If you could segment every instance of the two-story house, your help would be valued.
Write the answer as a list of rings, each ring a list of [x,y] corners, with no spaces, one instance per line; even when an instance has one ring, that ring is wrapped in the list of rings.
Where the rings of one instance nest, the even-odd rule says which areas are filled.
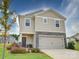
[[[67,19],[56,11],[51,9],[47,9],[49,10],[41,10],[27,14],[23,15],[20,15],[18,16],[19,18],[20,34],[20,38],[19,41],[22,42],[22,46],[25,47],[27,47],[28,44],[33,44],[31,45],[35,48],[46,49],[52,49],[65,48],[66,44],[66,40],[65,25],[65,20]]]

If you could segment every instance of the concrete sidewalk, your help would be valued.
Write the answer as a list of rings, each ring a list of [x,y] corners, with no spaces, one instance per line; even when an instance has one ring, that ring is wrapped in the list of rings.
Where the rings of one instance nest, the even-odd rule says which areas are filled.
[[[79,59],[79,51],[70,50],[66,49],[54,49],[52,50],[42,50],[42,52],[43,52],[55,59]]]

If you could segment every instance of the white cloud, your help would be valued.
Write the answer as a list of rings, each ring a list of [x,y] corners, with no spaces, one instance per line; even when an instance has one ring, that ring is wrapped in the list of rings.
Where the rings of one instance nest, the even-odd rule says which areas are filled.
[[[72,29],[75,33],[79,32],[79,21],[74,21],[72,24]]]
[[[75,31],[74,33],[72,29],[70,29],[71,27],[70,28],[66,28],[66,36],[69,37],[74,35],[75,33]]]
[[[67,6],[65,10],[65,12],[66,16],[70,17],[71,16],[75,14],[76,14],[77,8],[78,10],[78,7],[79,3],[78,5],[77,0],[71,0],[69,4]]]
[[[50,9],[52,7],[48,7],[43,5],[41,8],[39,8],[32,10],[20,12],[19,15],[23,15],[31,13],[36,11],[43,10],[45,11],[46,10]]]
[[[67,17],[66,26],[67,37],[68,36],[69,36],[78,32],[79,32],[79,23],[78,18],[77,18],[79,14],[78,15],[79,5],[79,0],[69,0],[69,3],[65,9],[65,14]],[[71,25],[67,25],[69,23],[73,23]],[[71,27],[71,28],[70,29],[70,27]]]
[[[24,15],[29,13],[33,11],[32,10],[27,12],[25,11],[24,11],[18,14],[20,15]]]
[[[23,15],[31,13],[35,11],[41,10],[41,8],[36,9],[27,11],[20,12],[19,15]]]
[[[8,32],[8,33],[13,34],[19,34],[19,25],[18,16],[16,16],[16,21],[14,25],[13,23],[13,25],[9,31]]]

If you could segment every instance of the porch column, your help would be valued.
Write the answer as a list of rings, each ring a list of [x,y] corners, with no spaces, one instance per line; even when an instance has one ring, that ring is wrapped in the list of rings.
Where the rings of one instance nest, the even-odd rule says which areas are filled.
[[[36,34],[34,34],[33,46],[35,49],[36,47]]]
[[[17,41],[22,42],[22,34],[20,32],[19,40]]]

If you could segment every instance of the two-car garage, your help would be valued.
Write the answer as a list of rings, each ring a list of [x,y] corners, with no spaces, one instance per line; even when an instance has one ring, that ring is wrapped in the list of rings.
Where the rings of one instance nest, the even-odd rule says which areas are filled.
[[[64,37],[59,35],[58,36],[56,35],[39,35],[39,48],[42,49],[58,49],[65,48],[64,39]]]

